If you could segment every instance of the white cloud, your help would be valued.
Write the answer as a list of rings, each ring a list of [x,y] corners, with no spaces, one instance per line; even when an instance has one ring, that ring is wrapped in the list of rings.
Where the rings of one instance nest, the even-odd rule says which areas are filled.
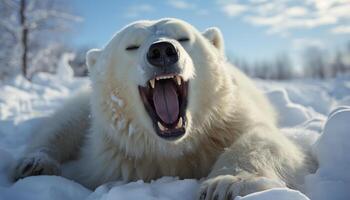
[[[267,33],[272,34],[288,35],[292,30],[299,29],[310,29],[322,26],[329,25],[341,26],[342,23],[350,21],[350,0],[282,0],[250,0],[239,4],[233,0],[229,3],[218,0],[217,3],[228,17],[241,16],[245,21],[254,26],[262,26],[267,27]],[[348,32],[348,29],[342,28],[334,28],[330,31],[333,33],[339,33]]]
[[[250,16],[245,17],[245,20],[251,23],[252,24],[256,25],[260,25],[273,26],[277,24],[281,24],[284,21],[283,16],[273,16],[269,17],[257,16],[250,15]]]
[[[269,17],[249,16],[245,17],[245,20],[254,25],[262,26],[266,26],[270,28],[268,28],[268,33],[275,34],[285,34],[289,32],[289,30],[294,29],[308,29],[313,28],[324,25],[333,24],[337,23],[337,18],[330,16],[308,17],[303,17],[295,18],[291,17],[286,13],[282,14]]]
[[[185,10],[189,10],[187,11],[193,12],[193,14],[200,16],[205,16],[209,15],[209,10],[208,10],[193,3],[189,3],[189,1],[179,0],[168,0],[167,3],[172,7],[176,9]]]
[[[318,10],[328,10],[334,6],[336,5],[349,3],[349,0],[307,0],[306,3],[307,4],[313,6]]]
[[[289,8],[285,11],[286,13],[286,15],[291,16],[297,17],[300,16],[304,16],[308,14],[308,10],[306,8],[299,6],[294,6]]]
[[[191,9],[195,8],[195,5],[182,0],[169,0],[168,3],[171,6],[177,9]]]
[[[322,15],[330,15],[336,17],[340,19],[350,19],[350,1],[347,2],[349,3],[343,4],[335,5],[330,8],[326,10],[319,10],[319,14]]]
[[[239,15],[244,12],[248,9],[248,7],[242,4],[232,3],[227,3],[229,4],[225,4],[222,6],[222,10],[227,16],[232,17]]]
[[[128,18],[133,18],[141,16],[141,14],[146,13],[150,13],[154,11],[155,10],[154,7],[148,4],[143,4],[139,5],[134,5],[128,8],[124,16]]]
[[[270,0],[249,0],[249,2],[255,4],[268,2]]]
[[[348,25],[339,25],[341,26],[337,26],[331,29],[330,32],[334,34],[350,34],[350,25],[346,26]]]

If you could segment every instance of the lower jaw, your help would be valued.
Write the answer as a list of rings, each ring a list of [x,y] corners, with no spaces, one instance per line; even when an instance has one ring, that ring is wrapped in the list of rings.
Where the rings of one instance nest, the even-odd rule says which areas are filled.
[[[159,137],[166,140],[176,140],[181,138],[185,135],[186,131],[187,119],[185,114],[181,114],[179,118],[176,122],[177,123],[167,126],[163,125],[158,121],[160,120],[153,120],[153,127],[158,137]]]
[[[185,128],[181,128],[179,129],[170,131],[172,132],[167,133],[156,131],[157,135],[161,138],[167,140],[173,141],[181,138],[185,135],[186,131]]]

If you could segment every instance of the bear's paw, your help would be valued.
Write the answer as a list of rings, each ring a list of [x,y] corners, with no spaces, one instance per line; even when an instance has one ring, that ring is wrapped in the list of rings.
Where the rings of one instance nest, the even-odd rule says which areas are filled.
[[[198,195],[198,200],[233,200],[237,196],[244,196],[248,194],[269,189],[275,188],[286,187],[282,181],[270,179],[265,177],[250,176],[248,177],[244,176],[244,177],[229,175],[221,175],[216,177],[208,179],[201,184]]]
[[[47,153],[41,152],[36,152],[30,154],[23,158],[19,160],[15,168],[14,169],[13,175],[13,179],[16,180],[30,176],[41,175],[59,175],[61,171],[60,168],[60,164],[54,159],[50,157]]]

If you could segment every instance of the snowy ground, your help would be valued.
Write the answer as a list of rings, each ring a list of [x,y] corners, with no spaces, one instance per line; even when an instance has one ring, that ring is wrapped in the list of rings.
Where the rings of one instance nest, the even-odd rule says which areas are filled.
[[[5,199],[61,200],[100,199],[106,200],[133,199],[194,199],[199,182],[195,180],[178,180],[173,177],[165,177],[150,183],[139,181],[126,184],[122,182],[111,183],[101,186],[94,191],[90,191],[79,184],[61,177],[45,176],[28,177],[15,183],[10,182],[8,178],[11,166],[23,151],[29,136],[38,128],[42,118],[50,114],[67,98],[73,93],[89,85],[88,79],[74,78],[62,74],[70,73],[62,69],[59,75],[38,74],[31,84],[19,76],[6,84],[0,82],[0,200]],[[350,78],[339,78],[330,81],[301,80],[290,82],[270,82],[257,80],[258,85],[263,89],[276,107],[280,114],[280,124],[282,131],[305,148],[310,148],[321,165],[316,173],[306,176],[303,193],[287,189],[275,189],[235,198],[241,200],[269,200],[273,199],[286,200],[327,200],[331,199],[338,200],[350,200],[350,156],[349,152],[350,146],[350,108],[343,105],[350,105]]]

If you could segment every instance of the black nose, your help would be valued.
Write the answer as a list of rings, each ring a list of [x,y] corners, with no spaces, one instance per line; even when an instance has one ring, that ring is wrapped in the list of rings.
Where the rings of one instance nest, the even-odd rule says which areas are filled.
[[[174,45],[168,42],[156,42],[158,43],[153,43],[150,47],[147,54],[147,58],[148,62],[154,66],[159,67],[165,67],[169,66],[178,62],[179,57],[175,47]]]

